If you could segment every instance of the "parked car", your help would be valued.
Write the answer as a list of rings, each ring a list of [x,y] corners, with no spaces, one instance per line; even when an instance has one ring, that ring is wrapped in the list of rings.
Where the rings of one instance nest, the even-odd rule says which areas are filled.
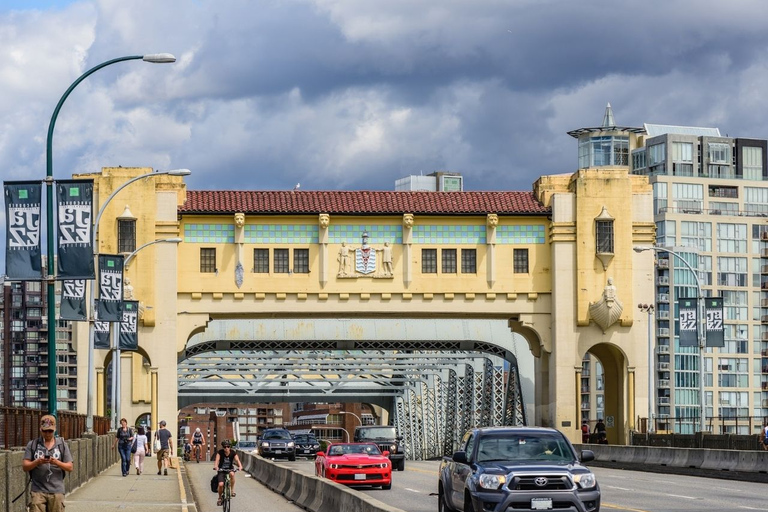
[[[377,444],[380,450],[389,452],[389,457],[395,470],[404,471],[405,467],[405,453],[402,444],[402,436],[397,436],[396,431],[394,426],[358,426],[355,430],[353,440],[355,442],[373,442]]]
[[[294,438],[296,455],[314,458],[320,449],[320,444],[314,434],[295,434]]]
[[[295,443],[289,431],[282,428],[267,429],[263,432],[259,446],[259,455],[270,458],[281,457],[286,457],[291,461],[295,461],[296,457],[295,448]]]
[[[388,457],[388,452],[381,452],[375,443],[333,443],[328,445],[327,452],[318,452],[315,461],[315,476],[325,477],[338,483],[351,486],[358,485],[367,485],[380,486],[386,490],[391,489],[392,469],[392,464]]]
[[[439,470],[438,491],[438,511],[479,512],[493,510],[548,510],[553,508],[583,512],[600,512],[601,494],[595,475],[581,463],[595,459],[592,450],[582,450],[579,455],[565,436],[555,429],[531,427],[491,427],[472,429],[464,435],[460,448],[452,457],[444,457]]]

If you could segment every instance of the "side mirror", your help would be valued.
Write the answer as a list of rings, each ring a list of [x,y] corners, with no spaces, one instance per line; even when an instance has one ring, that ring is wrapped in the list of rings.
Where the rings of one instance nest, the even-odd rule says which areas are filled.
[[[591,450],[582,450],[580,456],[580,461],[583,462],[587,462],[591,461],[595,459],[594,452]]]
[[[325,455],[326,454],[322,451],[318,451],[316,455],[319,457],[324,457]]]
[[[397,441],[401,441],[403,440],[403,436],[397,436],[396,439]]]
[[[458,451],[453,454],[452,458],[454,462],[465,464],[468,462],[466,452],[462,451]]]
[[[384,457],[389,457],[390,453],[390,452],[385,450],[382,454]]]

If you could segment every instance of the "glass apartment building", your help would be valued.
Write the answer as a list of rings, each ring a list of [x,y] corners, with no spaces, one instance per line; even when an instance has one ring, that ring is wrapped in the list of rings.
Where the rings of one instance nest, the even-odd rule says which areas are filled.
[[[643,128],[616,127],[609,104],[601,127],[576,130],[568,133],[579,140],[579,167],[628,166],[633,174],[647,175],[653,188],[656,246],[669,248],[697,270],[703,296],[722,296],[724,304],[725,348],[706,348],[704,355],[704,390],[706,429],[718,433],[758,434],[768,415],[768,165],[768,140],[724,137],[717,128],[707,128],[645,124]],[[697,297],[698,283],[686,265],[671,253],[656,251],[656,287],[654,345],[655,396],[652,429],[662,432],[690,433],[700,430],[699,348],[679,346],[677,300],[682,297]]]

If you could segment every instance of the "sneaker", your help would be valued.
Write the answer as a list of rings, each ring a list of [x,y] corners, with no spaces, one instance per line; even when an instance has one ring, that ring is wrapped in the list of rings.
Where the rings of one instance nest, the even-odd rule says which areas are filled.
[[[159,471],[158,470],[157,475],[161,475],[161,471]]]
[[[222,506],[222,499],[219,498],[217,501],[217,506]]]
[[[140,475],[140,471],[139,468],[136,468],[136,474],[139,475]]]
[[[167,476],[168,474],[167,469],[165,469],[164,472],[164,476]]]

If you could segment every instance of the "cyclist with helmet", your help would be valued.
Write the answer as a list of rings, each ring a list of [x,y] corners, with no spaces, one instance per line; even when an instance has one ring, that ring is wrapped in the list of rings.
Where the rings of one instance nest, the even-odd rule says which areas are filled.
[[[198,464],[201,455],[203,452],[203,447],[205,444],[204,437],[200,429],[201,428],[196,428],[195,432],[193,433],[192,440],[193,447],[195,456]]]
[[[243,468],[237,453],[231,448],[231,444],[229,440],[224,440],[221,445],[222,449],[217,452],[214,464],[214,470],[218,472],[218,500],[217,505],[221,507],[222,501],[222,496],[224,488],[224,484],[226,477],[226,470],[230,470],[230,478],[231,496],[236,498],[235,487],[235,478],[234,474],[235,466],[242,472]]]

